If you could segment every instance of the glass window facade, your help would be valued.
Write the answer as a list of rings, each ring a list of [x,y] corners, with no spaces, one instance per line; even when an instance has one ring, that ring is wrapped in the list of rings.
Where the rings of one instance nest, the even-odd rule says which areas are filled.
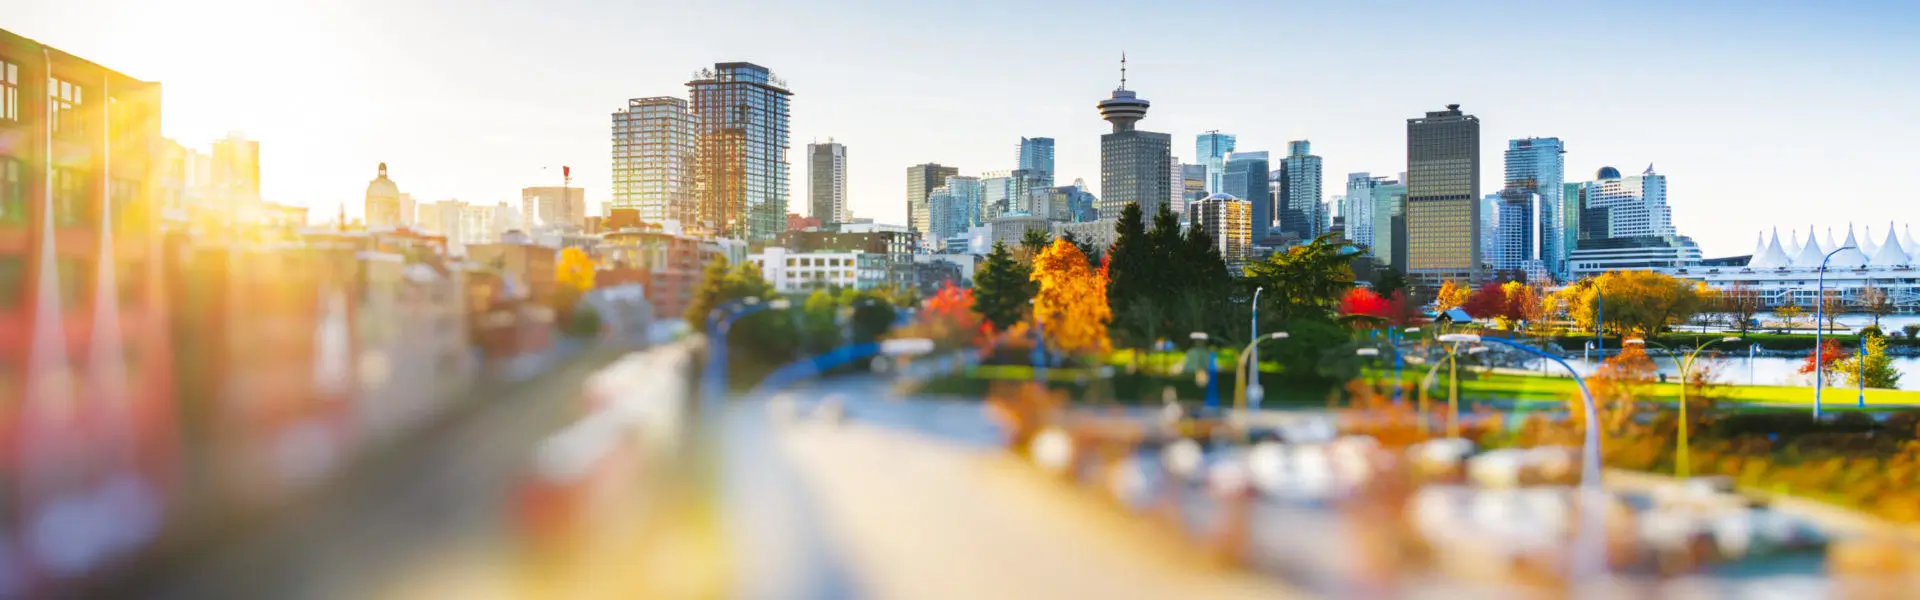
[[[1476,116],[1463,114],[1457,105],[1449,105],[1445,111],[1427,112],[1425,118],[1408,119],[1408,162],[1406,211],[1406,267],[1409,273],[1426,276],[1429,280],[1442,278],[1477,280],[1481,265],[1480,234],[1479,149],[1480,124]]]
[[[696,135],[695,181],[699,223],[712,233],[738,239],[764,240],[785,230],[789,188],[789,92],[784,81],[774,77],[769,69],[749,63],[719,63],[711,70],[702,70],[689,84]]]
[[[1236,138],[1233,134],[1224,134],[1217,131],[1211,131],[1197,136],[1195,160],[1206,168],[1205,190],[1209,193],[1234,193],[1223,188],[1227,155],[1235,150]]]
[[[1138,204],[1149,221],[1162,204],[1168,201],[1171,195],[1171,179],[1172,162],[1170,150],[1171,137],[1167,134],[1135,130],[1127,130],[1102,135],[1102,167],[1100,219],[1116,219],[1127,204]]]
[[[693,117],[686,100],[671,97],[629,99],[627,109],[612,114],[612,208],[635,208],[642,220],[657,223],[664,220],[676,220],[684,225],[698,223],[693,181],[696,147]]]

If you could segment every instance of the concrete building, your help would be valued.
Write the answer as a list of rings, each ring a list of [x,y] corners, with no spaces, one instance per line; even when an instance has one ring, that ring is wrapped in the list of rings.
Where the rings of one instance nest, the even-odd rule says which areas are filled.
[[[1311,154],[1309,140],[1290,141],[1288,156],[1280,162],[1281,183],[1277,191],[1278,200],[1274,207],[1281,228],[1307,241],[1325,233],[1330,217],[1324,205],[1322,158]]]
[[[886,272],[884,267],[876,268],[862,264],[863,253],[854,251],[796,252],[780,247],[767,247],[762,252],[750,254],[748,260],[760,268],[763,278],[782,294],[802,294],[825,289],[870,289],[884,283]]]
[[[913,232],[924,234],[930,231],[930,216],[927,199],[933,189],[944,185],[947,177],[958,175],[958,168],[932,163],[927,163],[907,167],[907,178],[906,197],[908,220],[907,227]]]
[[[1203,199],[1209,194],[1206,187],[1207,183],[1207,167],[1203,164],[1180,164],[1181,173],[1180,184],[1181,198],[1174,208],[1174,212],[1184,219],[1189,205]]]
[[[1676,235],[1667,201],[1665,176],[1655,173],[1650,165],[1642,175],[1624,178],[1614,167],[1602,167],[1593,181],[1574,184],[1569,193],[1577,194],[1582,203],[1577,245],[1598,239]]]
[[[537,230],[583,231],[585,227],[587,214],[584,188],[569,186],[536,186],[521,189],[522,207],[530,228]],[[784,218],[781,223],[784,228]]]
[[[743,62],[727,62],[698,72],[688,84],[696,133],[695,171],[696,197],[702,229],[719,236],[755,240],[767,239],[784,230],[789,196],[789,104],[792,93],[785,82],[763,66]]]
[[[1535,215],[1537,231],[1532,234],[1539,242],[1539,257],[1548,272],[1564,277],[1564,264],[1572,247],[1566,243],[1567,236],[1564,206],[1564,143],[1556,137],[1510,139],[1505,156],[1504,188],[1534,193],[1540,197]]]
[[[612,113],[612,207],[637,209],[641,218],[649,222],[674,221],[682,223],[697,223],[698,208],[694,193],[696,139],[693,117],[686,100],[675,97],[630,98],[625,109]]]
[[[259,203],[262,199],[260,183],[260,147],[258,142],[246,139],[241,132],[230,132],[227,137],[216,140],[211,144],[208,187],[205,192],[218,201],[219,206],[235,207]]]
[[[1402,180],[1360,172],[1350,174],[1348,189],[1349,204],[1355,207],[1354,216],[1349,217],[1347,228],[1351,234],[1350,239],[1364,238],[1370,257],[1394,268],[1405,269],[1405,217],[1404,210],[1406,187]],[[1359,225],[1365,220],[1366,226]]]
[[[846,185],[847,167],[846,147],[830,139],[826,144],[813,143],[808,145],[809,193],[810,216],[824,225],[835,224],[849,220],[851,215],[847,202],[847,189]]]
[[[1368,248],[1370,253],[1374,242],[1372,192],[1374,181],[1368,172],[1349,173],[1346,185],[1346,192],[1342,199],[1341,213],[1344,221],[1343,237],[1355,244]]]
[[[1125,67],[1123,59],[1121,84],[1109,98],[1098,103],[1102,118],[1112,123],[1112,132],[1101,136],[1101,219],[1116,219],[1127,204],[1137,204],[1148,219],[1171,197],[1171,139],[1168,134],[1144,131],[1135,128],[1136,123],[1146,116],[1150,102],[1125,88]]]
[[[1408,162],[1406,207],[1406,273],[1430,286],[1445,280],[1479,281],[1482,261],[1480,239],[1480,123],[1477,117],[1462,113],[1456,103],[1441,111],[1433,111],[1407,121]]]
[[[1192,226],[1201,228],[1211,236],[1226,263],[1230,273],[1238,274],[1249,263],[1251,247],[1253,243],[1250,225],[1251,203],[1227,194],[1216,193],[1202,200],[1190,209]]]
[[[1052,224],[1052,235],[1057,238],[1070,233],[1079,241],[1084,242],[1096,249],[1103,252],[1112,245],[1117,237],[1116,226],[1116,221],[1110,220],[1092,220],[1088,221],[1064,223],[1056,222]]]
[[[403,206],[402,195],[398,190],[397,185],[388,176],[387,164],[383,162],[378,165],[377,176],[369,183],[365,193],[364,218],[366,226],[372,228],[393,228],[405,226],[412,221],[412,212]]]
[[[1224,184],[1226,157],[1236,150],[1236,137],[1231,134],[1223,134],[1216,130],[1197,135],[1195,160],[1205,168],[1205,182],[1203,186],[1206,192],[1211,193],[1225,192]]]

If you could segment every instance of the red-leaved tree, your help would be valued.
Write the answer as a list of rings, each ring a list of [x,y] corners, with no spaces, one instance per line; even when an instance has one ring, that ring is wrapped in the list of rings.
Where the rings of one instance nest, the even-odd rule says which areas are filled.
[[[1833,377],[1835,363],[1847,359],[1852,354],[1837,341],[1832,339],[1827,339],[1821,345],[1818,352],[1809,353],[1799,368],[1797,372],[1804,375],[1814,373],[1816,368],[1820,369],[1827,381],[1831,382]]]
[[[1476,289],[1460,307],[1475,319],[1490,319],[1502,316],[1508,304],[1505,292],[1500,284],[1495,282],[1489,282]]]
[[[1357,287],[1348,291],[1341,299],[1338,306],[1339,312],[1349,317],[1361,317],[1367,321],[1374,322],[1385,321],[1389,319],[1391,305],[1389,301],[1370,289]]]

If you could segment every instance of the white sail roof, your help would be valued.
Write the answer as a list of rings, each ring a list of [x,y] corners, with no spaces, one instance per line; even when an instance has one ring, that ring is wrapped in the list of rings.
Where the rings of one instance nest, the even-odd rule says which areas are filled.
[[[1879,245],[1875,243],[1874,237],[1871,231],[1871,225],[1865,225],[1863,234],[1860,239],[1861,243],[1860,249],[1864,253],[1871,257],[1877,253]]]
[[[1777,229],[1772,234],[1770,243],[1761,244],[1756,250],[1754,255],[1750,260],[1748,267],[1755,270],[1772,270],[1787,267],[1791,264],[1787,255],[1782,248]]]
[[[1790,232],[1783,248],[1786,255],[1790,257],[1798,256],[1801,251],[1801,247],[1794,235]],[[1777,227],[1774,234],[1777,238]]]
[[[1908,251],[1910,258],[1916,258],[1916,262],[1920,262],[1920,242],[1918,242],[1911,236],[1911,226],[1908,225],[1903,228],[1903,234],[1901,240],[1902,248]]]
[[[1792,257],[1792,265],[1801,268],[1816,268],[1820,266],[1826,253],[1822,248],[1816,234],[1810,229],[1808,237],[1798,253]]]
[[[1853,233],[1850,228],[1843,243],[1839,245],[1840,250],[1829,259],[1829,267],[1837,269],[1852,269],[1863,268],[1868,265],[1869,257],[1860,248]]]
[[[1832,228],[1828,226],[1826,238],[1822,246],[1823,253],[1830,253],[1842,247],[1835,239]]]
[[[1884,242],[1878,246],[1871,258],[1871,265],[1877,267],[1896,267],[1912,265],[1911,257],[1896,236],[1890,223]]]

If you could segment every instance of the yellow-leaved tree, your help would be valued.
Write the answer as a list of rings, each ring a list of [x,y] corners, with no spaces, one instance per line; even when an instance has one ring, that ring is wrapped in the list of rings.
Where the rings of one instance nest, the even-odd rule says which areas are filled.
[[[1444,311],[1464,305],[1472,292],[1470,287],[1451,280],[1443,282],[1436,295],[1434,308],[1438,311]]]
[[[571,247],[561,250],[556,266],[556,281],[564,289],[576,292],[583,292],[593,289],[596,265],[592,259],[580,248]]]
[[[1034,312],[1050,345],[1057,350],[1071,352],[1106,352],[1110,350],[1107,328],[1113,317],[1107,299],[1108,279],[1104,269],[1096,270],[1090,267],[1084,255],[1073,243],[1057,238],[1034,257],[1031,280],[1039,284],[1034,303]]]

